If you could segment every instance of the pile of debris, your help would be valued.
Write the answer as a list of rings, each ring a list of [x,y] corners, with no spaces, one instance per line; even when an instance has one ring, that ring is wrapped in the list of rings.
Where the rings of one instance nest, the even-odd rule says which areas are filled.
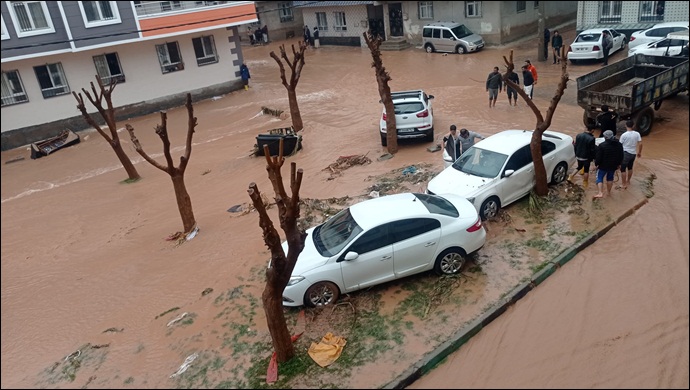
[[[331,164],[327,167],[322,170],[325,171],[330,171],[330,177],[326,180],[332,180],[341,175],[343,170],[347,169],[355,165],[366,165],[372,162],[366,155],[352,155],[348,156],[340,156],[335,162]]]

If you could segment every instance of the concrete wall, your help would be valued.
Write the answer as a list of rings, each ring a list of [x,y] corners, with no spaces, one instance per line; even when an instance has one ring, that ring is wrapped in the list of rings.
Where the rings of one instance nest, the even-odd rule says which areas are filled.
[[[262,27],[266,25],[268,29],[269,41],[276,41],[285,40],[291,34],[295,37],[301,37],[304,24],[302,16],[302,10],[299,8],[293,8],[293,21],[280,22],[280,13],[278,9],[280,3],[292,3],[288,1],[257,1],[256,5],[260,20],[258,24],[252,24],[253,31],[256,26]],[[240,37],[243,42],[248,41],[246,26],[242,26],[240,33]]]
[[[368,20],[367,5],[363,4],[361,5],[331,7],[307,7],[301,8],[303,17],[304,24],[308,26],[313,33],[313,27],[317,26],[316,17],[316,12],[322,12],[326,13],[328,22],[328,31],[319,31],[321,44],[340,44],[345,45],[358,40],[360,47],[366,47],[366,43],[362,37],[364,32],[368,30]],[[335,20],[333,14],[335,11],[344,12],[346,21],[347,31],[334,31]]]

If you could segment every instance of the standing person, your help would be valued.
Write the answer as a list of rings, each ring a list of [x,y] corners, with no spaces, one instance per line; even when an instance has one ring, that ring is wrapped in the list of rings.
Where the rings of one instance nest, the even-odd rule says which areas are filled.
[[[548,46],[551,38],[549,29],[545,27],[544,32],[544,59],[545,61],[548,60]]]
[[[594,199],[603,198],[604,194],[603,190],[604,186],[603,182],[605,176],[606,180],[607,194],[610,195],[613,184],[615,171],[619,168],[623,159],[623,147],[610,130],[608,130],[603,133],[605,141],[596,148],[595,164],[598,169],[596,182],[599,191],[594,197]]]
[[[608,65],[608,61],[609,53],[613,45],[613,43],[612,38],[608,32],[608,31],[604,30],[602,34],[603,34],[602,44],[603,48],[603,62],[602,66],[604,66]]]
[[[502,78],[498,67],[494,67],[492,72],[488,76],[486,82],[486,91],[489,92],[489,108],[494,107],[497,99],[498,93],[502,91],[503,85]]]
[[[534,81],[534,79],[532,73],[528,68],[526,64],[522,67],[524,91],[530,98],[531,100]]]
[[[243,81],[245,91],[246,90],[248,90],[248,84],[250,77],[249,69],[245,63],[241,63],[243,64],[240,67],[240,74]]]
[[[305,45],[309,46],[311,41],[311,33],[309,28],[306,24],[304,27],[304,31],[303,36]]]
[[[263,35],[262,30],[261,28],[257,28],[254,33],[255,33],[255,42],[260,45],[262,44],[263,40]]]
[[[599,124],[602,133],[607,130],[612,131],[615,137],[617,133],[618,114],[610,110],[609,105],[601,105],[601,113],[597,115],[596,119]]]
[[[484,139],[486,138],[475,132],[469,131],[464,128],[460,130],[460,135],[459,140],[462,145],[461,154],[466,152],[469,148],[474,146],[475,138]]]
[[[633,165],[636,158],[637,157],[641,158],[642,146],[641,134],[633,129],[634,123],[632,120],[626,120],[626,132],[621,135],[620,142],[623,146],[624,156],[621,165],[621,175],[623,184],[622,185],[623,189],[626,189],[630,183],[633,173]]]
[[[319,48],[320,46],[319,34],[319,30],[317,26],[314,27],[313,36],[314,46],[315,48]]]
[[[527,69],[532,73],[533,79],[533,86],[536,86],[538,79],[537,71],[535,66],[531,64],[531,62],[529,59],[525,61],[525,65],[527,65]],[[530,98],[533,98],[533,92],[534,88],[532,88],[530,92]]]
[[[268,44],[268,30],[267,25],[264,25],[262,29],[261,30],[263,41],[264,44]]]
[[[583,170],[583,187],[587,189],[588,183],[590,166],[596,155],[596,141],[593,132],[593,126],[588,126],[584,132],[578,134],[573,142],[577,163],[576,170],[568,178],[568,182],[573,182],[575,174],[581,170]]]
[[[247,30],[247,32],[250,44],[253,45],[255,44],[255,39],[254,34],[252,31],[251,27],[248,27]]]
[[[516,91],[506,83],[506,89],[508,97],[509,103],[509,105],[512,105],[512,99],[514,99],[514,106],[517,106],[518,95]],[[508,80],[512,81],[519,86],[520,85],[520,81],[517,73],[516,72],[512,72],[507,76]]]
[[[448,155],[451,157],[453,162],[459,158],[462,153],[461,144],[458,138],[456,125],[450,125],[450,133],[443,138],[443,146]]]
[[[563,45],[562,37],[559,33],[558,30],[554,30],[554,34],[552,39],[553,57],[554,55],[553,64],[559,63],[560,65],[561,53],[561,49]]]

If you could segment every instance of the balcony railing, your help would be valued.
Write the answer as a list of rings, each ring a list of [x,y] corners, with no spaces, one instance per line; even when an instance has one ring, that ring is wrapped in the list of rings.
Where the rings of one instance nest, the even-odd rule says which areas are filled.
[[[225,4],[234,3],[230,1],[135,1],[135,7],[137,16],[146,16],[170,13],[176,13],[182,11],[207,8]]]

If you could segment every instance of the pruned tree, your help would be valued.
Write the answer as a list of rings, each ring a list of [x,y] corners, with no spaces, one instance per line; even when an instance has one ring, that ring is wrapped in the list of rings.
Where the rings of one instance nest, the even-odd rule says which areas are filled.
[[[382,144],[387,147],[388,153],[393,154],[397,153],[398,149],[397,136],[397,129],[394,105],[392,100],[390,88],[388,82],[392,79],[383,65],[380,52],[381,36],[373,37],[369,29],[362,34],[371,53],[373,61],[372,66],[375,70],[375,74],[377,82],[379,94],[386,111],[386,133],[385,143],[382,138]]]
[[[98,111],[110,131],[110,135],[108,135],[86,110],[83,98],[81,93],[77,94],[74,90],[72,93],[78,103],[77,108],[81,113],[86,122],[95,129],[108,143],[114,151],[128,175],[129,181],[136,181],[141,178],[129,157],[125,152],[122,147],[117,131],[113,105],[111,96],[116,84],[115,79],[112,79],[107,87],[104,86],[100,77],[95,75],[99,87],[99,91],[97,91],[92,81],[90,84],[93,97],[89,92],[82,88],[84,94],[90,102]],[[103,100],[105,100],[107,108],[103,106]]]
[[[184,174],[188,164],[192,148],[192,140],[197,124],[197,119],[194,115],[192,103],[191,94],[188,92],[185,105],[188,113],[188,127],[184,154],[180,158],[180,163],[178,167],[174,166],[173,159],[170,150],[170,142],[167,127],[167,114],[164,110],[160,112],[161,118],[161,124],[155,127],[155,132],[160,138],[163,144],[163,152],[167,166],[162,165],[148,155],[143,149],[139,141],[134,133],[134,129],[130,124],[126,124],[126,128],[135,147],[135,150],[147,161],[155,167],[169,174],[172,181],[176,197],[178,207],[183,223],[183,234],[190,234],[196,227],[196,222],[192,207],[191,199],[187,191],[184,180]]]
[[[262,295],[262,300],[268,326],[277,360],[280,363],[287,361],[293,357],[295,353],[294,348],[283,311],[282,294],[289,281],[299,255],[304,248],[306,233],[297,223],[300,215],[300,205],[299,192],[303,175],[303,169],[296,170],[296,162],[291,162],[290,183],[291,195],[287,194],[283,182],[281,170],[285,160],[283,156],[283,138],[279,142],[279,155],[272,157],[267,144],[263,146],[267,164],[266,169],[275,194],[275,199],[278,210],[280,225],[285,234],[288,245],[287,256],[282,247],[279,235],[266,211],[266,207],[256,183],[250,183],[248,193],[259,215],[259,224],[262,229],[264,241],[271,253],[271,260],[266,272],[266,285]]]
[[[279,67],[281,80],[288,93],[288,98],[294,131],[299,131],[303,129],[303,123],[297,100],[296,91],[297,84],[298,84],[305,61],[304,54],[307,47],[305,43],[300,40],[298,50],[296,50],[293,43],[292,50],[293,59],[291,61],[287,56],[284,44],[279,47],[280,51],[280,58],[276,55],[274,51],[270,51],[270,56],[276,61]],[[281,59],[282,58],[290,69],[290,77],[289,81],[287,80],[285,67]]]
[[[513,52],[511,49],[509,58],[503,57],[506,67],[506,71],[502,77],[507,86],[512,87],[524,100],[534,113],[536,118],[536,123],[530,144],[530,148],[535,170],[535,191],[538,196],[546,196],[548,193],[548,187],[546,171],[542,155],[541,146],[542,135],[551,125],[552,119],[559,102],[565,91],[569,77],[567,70],[567,61],[561,61],[561,75],[560,80],[544,117],[539,109],[535,104],[519,85],[508,79],[508,76],[514,71]],[[562,46],[560,54],[561,58],[565,58],[566,46]]]

